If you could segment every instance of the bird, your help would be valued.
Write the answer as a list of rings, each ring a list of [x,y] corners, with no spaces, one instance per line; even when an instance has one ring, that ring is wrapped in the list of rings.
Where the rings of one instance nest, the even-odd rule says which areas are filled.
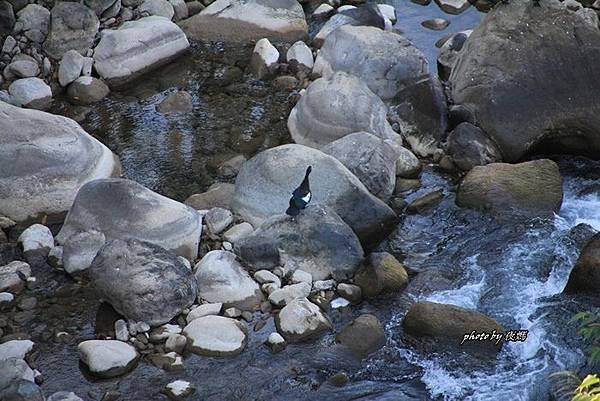
[[[310,190],[309,177],[312,170],[312,166],[308,166],[303,180],[299,187],[294,190],[290,199],[288,209],[286,210],[286,214],[292,216],[297,216],[303,208],[304,210],[311,200],[312,194]]]

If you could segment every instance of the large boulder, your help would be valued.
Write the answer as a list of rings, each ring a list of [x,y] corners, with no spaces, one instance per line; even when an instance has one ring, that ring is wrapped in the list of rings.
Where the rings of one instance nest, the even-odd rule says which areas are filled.
[[[491,338],[491,333],[500,334],[504,332],[503,327],[493,319],[481,313],[453,305],[436,303],[427,301],[421,301],[412,305],[405,316],[403,322],[404,331],[416,337],[427,337],[456,346],[464,345],[468,347],[497,350],[502,343],[497,344]],[[490,336],[487,341],[464,342],[465,336],[473,333],[478,334],[484,332]]]
[[[358,7],[349,8],[342,10],[338,10],[336,14],[325,23],[313,38],[312,45],[317,48],[321,47],[327,37],[341,27],[348,25],[357,26],[371,26],[382,29],[386,28],[386,18],[377,4],[365,4]]]
[[[133,181],[119,178],[96,180],[88,183],[79,190],[62,228],[56,238],[59,243],[64,244],[73,234],[93,230],[103,233],[107,240],[134,238],[156,244],[192,261],[196,258],[202,229],[202,220],[197,211],[180,203],[156,193]]]
[[[394,140],[384,140],[366,132],[360,132],[345,136],[323,147],[321,151],[334,157],[344,164],[352,173],[356,175],[372,194],[385,202],[389,201],[394,191],[396,178],[398,159],[411,161],[413,172],[418,172],[420,168],[419,160],[407,149]]]
[[[132,369],[138,363],[139,355],[133,346],[124,342],[113,340],[89,340],[81,342],[78,346],[81,361],[85,364],[93,375],[103,378],[109,378],[121,375]]]
[[[29,77],[16,80],[9,86],[8,90],[14,103],[21,105],[24,107],[42,110],[48,109],[52,100],[52,93],[51,89],[42,79],[34,77]]]
[[[360,357],[365,357],[383,347],[386,343],[386,338],[383,326],[376,316],[368,314],[361,315],[349,324],[336,336],[336,340],[348,348]]]
[[[354,278],[354,283],[360,287],[363,296],[368,297],[374,297],[381,294],[398,292],[406,287],[408,283],[408,275],[404,266],[392,255],[386,252],[374,252],[369,255],[368,261],[357,272]]]
[[[50,22],[50,11],[41,5],[35,4],[29,4],[17,13],[18,17],[18,21],[22,24],[22,30],[28,38],[35,39],[40,39],[43,41],[48,33]]]
[[[221,303],[225,305],[225,308],[234,307],[244,310],[254,310],[264,299],[261,291],[257,283],[248,274],[237,260],[235,254],[225,251],[215,250],[206,254],[198,264],[194,268],[196,278],[198,283],[199,297],[210,303]]]
[[[84,55],[92,46],[99,28],[99,21],[94,11],[84,5],[77,2],[57,2],[51,11],[50,29],[44,45],[44,49],[49,56],[56,60],[60,60],[65,53],[69,50],[75,50]]]
[[[127,240],[115,240],[107,242],[96,255],[89,270],[90,280],[97,293],[117,311],[127,318],[134,321],[142,321],[154,326],[166,323],[179,314],[186,308],[193,304],[197,295],[196,279],[188,267],[174,254],[154,244],[133,239]]]
[[[565,290],[567,292],[587,291],[597,294],[600,290],[600,232],[590,239],[582,250],[576,263],[570,274]]]
[[[363,184],[345,167],[336,159],[315,149],[300,145],[290,144],[266,150],[243,164],[236,180],[236,189],[232,203],[233,210],[256,227],[269,216],[281,214],[288,208],[291,193],[300,182],[308,165],[312,165],[312,173],[310,177],[313,204],[320,204],[331,207],[354,231],[363,244],[372,244],[385,237],[393,227],[396,221],[396,216],[390,208],[369,192]]]
[[[247,327],[241,322],[237,320],[225,317],[209,315],[192,320],[183,330],[183,334],[187,337],[188,341],[187,347],[190,351],[200,355],[211,356],[232,356],[241,353],[245,347],[247,342]]]
[[[95,68],[99,75],[111,85],[118,85],[133,79],[150,70],[167,63],[178,56],[189,47],[189,43],[183,31],[175,24],[166,18],[158,16],[151,16],[124,23],[117,29],[103,31],[101,39],[94,51]]]
[[[279,215],[269,218],[251,234],[240,240],[235,246],[235,251],[243,260],[256,269],[271,269],[277,266],[284,265],[291,271],[302,270],[311,274],[314,280],[322,280],[332,277],[337,280],[343,280],[352,277],[355,271],[359,266],[363,257],[363,251],[358,239],[350,227],[330,208],[317,204],[310,205],[299,215],[294,218],[287,215]]]
[[[0,101],[0,214],[17,221],[21,221],[41,215],[61,215],[70,208],[79,188],[87,182],[120,174],[120,164],[117,157],[107,148],[88,134],[75,122],[67,118],[34,110],[21,109]]]
[[[290,113],[287,124],[293,140],[299,144],[319,148],[344,136],[354,132],[365,131],[384,139],[398,139],[399,135],[395,133],[387,120],[388,107],[361,80],[351,75],[342,72],[338,72],[325,78],[321,78],[313,82]]]
[[[483,166],[476,166],[465,176],[458,189],[456,200],[457,205],[464,207],[485,211],[534,215],[546,215],[559,212],[563,200],[562,179],[558,167],[553,161],[545,159],[516,164],[494,163]]]
[[[452,98],[456,104],[462,104],[472,111],[478,124],[499,147],[505,161],[516,162],[528,154],[538,152],[580,153],[598,156],[600,149],[600,104],[597,100],[600,56],[600,31],[597,25],[591,24],[579,13],[573,12],[556,0],[548,0],[540,3],[541,7],[532,7],[528,1],[512,1],[491,11],[466,41],[450,77]]]
[[[318,306],[312,303],[305,298],[300,298],[292,301],[283,308],[275,318],[275,323],[279,333],[289,342],[302,342],[316,337],[332,329],[332,325],[328,318],[323,314]]]
[[[201,12],[180,23],[189,38],[195,40],[248,42],[266,38],[272,40],[294,42],[307,36],[308,29],[302,6],[295,0],[217,0]]]

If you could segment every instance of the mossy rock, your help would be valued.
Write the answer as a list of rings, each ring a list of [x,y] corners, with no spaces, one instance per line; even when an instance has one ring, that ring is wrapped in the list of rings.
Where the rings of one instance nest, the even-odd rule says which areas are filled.
[[[408,275],[404,266],[392,255],[386,252],[378,252],[370,254],[366,264],[356,274],[353,282],[361,288],[363,296],[369,298],[385,293],[396,292],[405,288],[408,283]]]

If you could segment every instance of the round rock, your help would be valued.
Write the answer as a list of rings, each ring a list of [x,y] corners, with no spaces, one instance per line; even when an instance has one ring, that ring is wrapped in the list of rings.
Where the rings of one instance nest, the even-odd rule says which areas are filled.
[[[183,334],[188,338],[188,347],[190,351],[201,355],[212,356],[229,356],[236,355],[242,352],[246,345],[247,341],[247,329],[244,324],[234,319],[220,316],[205,316],[194,320],[183,329]]]
[[[80,343],[78,347],[81,361],[85,364],[93,375],[103,378],[109,378],[119,376],[131,370],[137,363],[139,356],[134,347],[124,342],[113,340],[90,340]]]

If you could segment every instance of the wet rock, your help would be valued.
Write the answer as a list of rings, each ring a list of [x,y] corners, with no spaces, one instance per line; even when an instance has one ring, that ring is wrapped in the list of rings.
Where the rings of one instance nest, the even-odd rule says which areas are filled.
[[[247,263],[257,269],[271,269],[275,266],[286,265],[289,271],[300,269],[310,273],[315,280],[322,280],[332,276],[337,279],[341,279],[351,277],[363,259],[363,250],[357,237],[352,231],[331,209],[318,205],[311,205],[293,220],[290,216],[284,215],[275,216],[267,220],[254,232],[240,241],[235,246],[235,252]]]
[[[18,379],[13,381],[5,388],[0,390],[0,399],[10,401],[14,400],[19,401],[44,401],[44,397],[40,388],[34,383],[28,380]]]
[[[69,84],[77,79],[80,75],[83,67],[84,57],[78,52],[74,50],[68,50],[63,56],[61,60],[59,65],[58,74],[59,82],[61,86],[65,87]]]
[[[415,199],[408,204],[407,208],[407,212],[417,214],[424,213],[439,203],[443,198],[443,189],[439,189],[427,193]]]
[[[84,76],[78,78],[67,87],[67,94],[71,102],[77,105],[87,105],[98,102],[106,97],[110,91],[107,85],[102,80],[89,76]]]
[[[294,42],[307,36],[308,28],[302,7],[296,0],[251,0],[247,1],[235,0],[222,0],[213,3],[198,14],[180,23],[189,39],[198,40],[245,42],[267,38],[271,40]]]
[[[247,329],[245,325],[237,320],[219,316],[205,316],[194,320],[184,328],[183,333],[188,338],[188,348],[191,352],[207,356],[232,356],[241,353],[245,347],[247,342]]]
[[[268,337],[265,343],[273,353],[277,353],[282,351],[286,346],[286,342],[284,338],[278,333],[276,332],[272,332]]]
[[[68,238],[63,247],[63,266],[66,272],[72,275],[87,269],[91,266],[93,260],[98,252],[107,241],[103,233],[93,230],[76,233]]]
[[[185,348],[187,340],[186,337],[180,334],[171,334],[167,339],[165,345],[165,350],[168,352],[175,352],[179,354],[182,354]]]
[[[195,273],[198,284],[199,293],[199,297],[211,303],[222,303],[227,307],[235,306],[243,310],[251,310],[258,306],[263,300],[263,296],[258,285],[248,274],[237,260],[235,255],[229,251],[210,251],[195,267]]]
[[[440,18],[436,18],[432,19],[426,20],[421,23],[422,26],[429,29],[438,31],[443,30],[449,26],[450,22],[447,20]]]
[[[31,110],[22,109],[0,102],[0,132],[13,132],[10,136],[0,139],[0,170],[15,172],[4,179],[0,178],[0,213],[18,221],[41,214],[59,214],[69,209],[80,186],[91,180],[108,177],[121,172],[117,157],[106,147],[83,131],[80,126],[71,120],[63,117]],[[40,181],[48,184],[43,186],[37,185]],[[40,171],[38,166],[43,165],[47,167]]]
[[[175,112],[178,113],[191,112],[193,108],[193,100],[191,94],[185,91],[178,91],[170,95],[165,98],[155,109],[160,113],[171,113]]]
[[[107,240],[133,238],[158,245],[190,260],[194,260],[197,254],[201,231],[201,218],[196,211],[180,203],[153,192],[134,181],[116,178],[96,180],[85,185],[78,192],[71,209],[60,232],[57,236],[57,241],[64,244],[69,237],[77,232],[93,230],[102,232]]]
[[[299,144],[319,148],[349,134],[362,131],[371,133],[381,138],[394,140],[399,138],[387,121],[387,107],[362,81],[351,75],[341,72],[337,72],[325,78],[321,78],[315,81],[307,88],[306,92],[292,110],[288,119],[288,128],[294,141]]]
[[[316,337],[332,329],[332,325],[326,316],[323,314],[318,306],[312,303],[305,298],[301,298],[292,301],[285,306],[276,317],[275,321],[278,331],[289,342],[297,342],[306,341]]]
[[[75,394],[76,393],[65,391],[61,391],[53,394],[49,397],[48,397],[46,401],[82,401],[84,400]]]
[[[495,7],[472,33],[461,52],[450,79],[452,89],[451,96],[455,103],[468,107],[473,113],[478,125],[498,146],[505,161],[516,162],[529,153],[570,153],[590,155],[600,152],[600,104],[592,100],[598,95],[595,86],[590,84],[590,71],[594,71],[600,60],[600,30],[586,22],[584,17],[567,9],[558,1],[548,0],[539,7],[531,7],[528,2],[511,2],[507,7]],[[514,62],[515,53],[519,55],[519,63]]]
[[[412,175],[420,170],[419,160],[409,150],[392,140],[384,140],[366,132],[360,132],[347,135],[325,146],[321,150],[337,159],[354,174],[355,174],[373,195],[386,202],[391,198],[394,190],[396,173],[400,170],[401,175]]]
[[[430,337],[459,347],[465,335],[473,332],[480,333],[484,331],[490,333],[494,330],[498,333],[504,333],[503,327],[489,317],[478,312],[456,306],[425,301],[421,301],[412,305],[403,320],[403,325],[405,332],[417,337]],[[501,345],[497,346],[494,341],[472,341],[464,344],[465,348],[479,348],[497,350]]]
[[[375,4],[367,4],[356,8],[339,12],[327,21],[315,36],[312,42],[313,47],[320,48],[328,36],[339,28],[345,26],[372,26],[383,30],[386,26],[386,18],[382,13],[379,7]]]
[[[286,59],[288,63],[292,68],[299,69],[303,69],[312,70],[314,63],[312,51],[305,43],[301,41],[297,41],[289,48],[286,54]]]
[[[383,347],[386,343],[386,336],[382,325],[376,316],[368,314],[361,315],[349,324],[336,336],[336,340],[347,347],[359,357],[363,358]]]
[[[158,16],[166,18],[169,20],[173,19],[175,12],[173,7],[169,1],[165,0],[144,0],[138,8],[139,13],[144,16]]]
[[[354,283],[360,287],[362,291],[362,295],[368,298],[376,296],[380,294],[399,291],[406,287],[408,280],[408,275],[403,265],[392,255],[386,252],[374,252],[369,255],[368,262],[357,273],[354,278]]]
[[[212,185],[206,192],[192,195],[185,200],[185,204],[190,206],[198,210],[208,210],[214,207],[219,207],[227,209],[231,209],[231,201],[236,187],[232,184],[226,183],[217,183]]]
[[[32,351],[34,346],[34,342],[27,340],[11,340],[0,344],[0,361],[6,360],[12,358],[25,359],[26,356]]]
[[[195,393],[195,388],[189,382],[181,380],[176,380],[166,385],[164,392],[170,400],[177,401],[181,401]]]
[[[152,325],[158,325],[169,321],[194,302],[197,295],[197,287],[195,279],[190,270],[172,253],[154,244],[133,239],[109,241],[98,253],[89,270],[90,281],[99,295],[113,306],[120,313],[129,319],[137,321],[144,321]]]
[[[99,21],[95,13],[89,8],[82,4],[74,2],[57,2],[51,11],[50,28],[46,41],[44,43],[44,51],[55,60],[60,60],[68,50],[75,50],[82,54],[92,47],[94,40],[99,28]]]
[[[349,301],[353,304],[359,304],[362,300],[362,291],[360,287],[356,285],[344,283],[340,283],[337,287],[338,294]]]
[[[498,213],[517,213],[529,215],[546,215],[559,212],[563,199],[562,180],[558,167],[553,161],[545,159],[516,164],[494,163],[483,166],[476,166],[466,175],[459,187],[456,200],[458,206]]]
[[[359,180],[336,159],[317,150],[303,146],[291,144],[269,149],[259,154],[244,164],[236,180],[236,190],[232,203],[234,212],[257,227],[267,218],[284,212],[288,208],[290,192],[298,185],[307,165],[312,165],[311,188],[313,195],[312,203],[330,207],[345,222],[349,225],[364,243],[371,244],[386,236],[397,218],[390,208],[370,193]],[[266,224],[263,231],[289,230],[290,221],[283,216],[271,219]],[[330,214],[328,229],[344,232],[345,241],[352,242],[343,226],[335,216]],[[315,210],[315,214],[304,212],[300,216],[307,216],[305,229],[309,232],[316,229],[308,224],[315,218],[323,218],[327,212],[323,210]],[[314,270],[302,268],[318,278]],[[254,232],[251,237],[257,238],[261,234]],[[247,236],[242,242],[250,241]]]
[[[469,171],[475,166],[488,164],[501,161],[501,155],[499,150],[493,141],[479,128],[467,122],[463,122],[456,127],[449,135],[447,139],[447,152],[452,158],[452,160],[457,167],[464,171]]]
[[[189,47],[189,43],[184,33],[177,25],[162,17],[150,16],[134,21],[125,22],[117,29],[104,30],[100,41],[94,50],[95,68],[99,75],[112,86],[122,84],[135,78],[152,69],[156,68],[169,62],[181,54]]]
[[[273,73],[278,63],[279,57],[279,51],[272,45],[268,39],[264,38],[257,42],[254,48],[250,62],[250,68],[252,72],[257,78],[262,79],[266,78]]]
[[[80,343],[78,346],[81,361],[85,364],[93,375],[103,378],[109,378],[122,375],[133,369],[137,363],[139,355],[133,346],[120,341],[110,340],[90,340]]]
[[[26,380],[34,383],[34,373],[28,365],[23,359],[12,357],[14,358],[0,359],[0,395],[3,389],[10,385],[11,382],[18,380]]]
[[[192,321],[196,319],[204,316],[215,315],[219,315],[223,305],[222,303],[206,303],[199,306],[191,310],[188,314],[186,318],[188,325]]]
[[[466,10],[470,6],[470,2],[467,0],[435,0],[439,7],[445,12],[449,14],[460,14]]]
[[[14,101],[26,108],[30,108],[44,110],[48,108],[52,100],[52,93],[51,89],[43,80],[33,77],[15,80],[10,86],[8,90]]]
[[[230,243],[235,244],[241,240],[245,237],[251,234],[254,230],[251,224],[245,222],[236,225],[232,227],[223,234],[223,238]]]
[[[233,214],[229,210],[221,208],[212,208],[205,216],[204,220],[210,233],[217,235],[224,231],[233,221]]]
[[[597,234],[589,240],[583,248],[575,265],[570,274],[567,284],[565,288],[565,292],[588,292],[597,293],[600,288],[600,234]]]
[[[38,256],[46,257],[51,249],[54,247],[54,238],[49,228],[40,224],[35,224],[30,226],[19,236],[18,241],[21,245],[25,256],[29,259],[34,256]]]
[[[311,291],[311,285],[307,283],[296,283],[298,284],[287,285],[282,288],[274,290],[269,296],[269,300],[274,306],[279,307],[283,307],[291,302],[296,299],[305,298],[309,296]]]

